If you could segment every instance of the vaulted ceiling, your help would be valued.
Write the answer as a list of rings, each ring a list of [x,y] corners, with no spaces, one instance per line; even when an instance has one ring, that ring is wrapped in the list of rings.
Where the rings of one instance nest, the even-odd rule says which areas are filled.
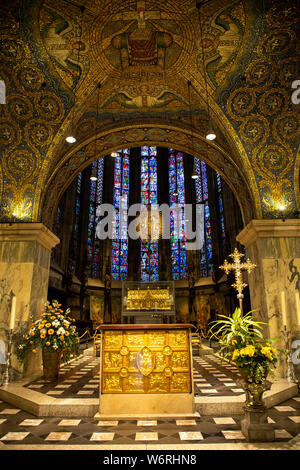
[[[252,218],[277,217],[280,205],[292,216],[299,206],[299,108],[291,100],[291,83],[299,77],[299,55],[296,39],[299,14],[293,1],[215,0],[203,1],[201,6],[192,0],[111,1],[103,0],[45,0],[10,0],[1,4],[0,40],[1,78],[6,83],[6,104],[0,105],[0,140],[1,150],[0,187],[2,220],[41,220],[50,226],[59,197],[78,171],[100,156],[123,147],[144,144],[170,145],[200,157],[220,172],[234,191],[240,204],[245,223]],[[217,139],[210,143],[204,138],[210,118],[216,131]],[[66,143],[65,138],[71,131],[77,138],[75,145]]]

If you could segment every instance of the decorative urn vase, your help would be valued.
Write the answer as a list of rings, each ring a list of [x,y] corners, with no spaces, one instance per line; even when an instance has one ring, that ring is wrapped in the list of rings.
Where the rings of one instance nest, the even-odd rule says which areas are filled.
[[[57,380],[59,375],[59,371],[62,353],[62,350],[55,350],[47,348],[43,348],[42,351],[43,369],[43,373],[45,381],[50,382]]]

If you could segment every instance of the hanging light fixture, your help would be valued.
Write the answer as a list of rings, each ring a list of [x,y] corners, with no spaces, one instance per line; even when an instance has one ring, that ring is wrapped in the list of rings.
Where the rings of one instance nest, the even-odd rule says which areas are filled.
[[[188,87],[189,105],[190,122],[191,128],[191,134],[192,152],[194,158],[194,148],[193,129],[192,117],[191,108],[191,93],[190,91],[191,83],[192,82],[188,81]],[[191,178],[193,179],[197,179],[199,176],[196,171],[195,168],[195,164],[193,167],[193,172]]]
[[[111,156],[115,158],[118,157],[119,153],[117,152],[113,152],[112,151]]]
[[[94,157],[96,161],[96,140],[98,119],[99,109],[99,100],[101,84],[99,83],[97,86],[98,91],[97,98],[97,107],[96,120],[95,131],[94,148]],[[91,181],[95,181],[98,179],[97,174],[97,167],[95,166],[93,166],[90,178]]]
[[[208,94],[207,77],[204,58],[204,51],[203,32],[201,19],[200,10],[201,6],[208,2],[197,2],[196,5],[197,10],[198,8],[198,13],[200,32],[200,37],[202,53],[202,65],[204,77],[205,85],[206,102],[207,106],[207,112],[209,120],[208,123],[208,129],[206,135],[206,139],[208,140],[212,140],[216,139],[216,134],[213,128],[210,114],[210,110],[208,98]]]
[[[65,141],[72,144],[76,142],[76,139],[74,135],[73,134],[73,126],[75,110],[74,111],[76,100],[76,95],[77,83],[74,90],[75,101],[73,107],[72,114],[71,125],[70,134],[66,137]],[[80,38],[78,44],[78,49],[77,64],[78,69],[79,67],[79,55],[81,42],[83,23],[83,16],[85,8],[84,6],[80,6],[81,16],[81,21]]]

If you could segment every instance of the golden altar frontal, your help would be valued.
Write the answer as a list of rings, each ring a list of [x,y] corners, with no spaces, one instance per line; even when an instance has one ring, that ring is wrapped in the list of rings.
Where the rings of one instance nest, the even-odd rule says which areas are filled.
[[[100,406],[95,418],[101,419],[114,416],[148,416],[181,415],[194,414],[194,396],[192,374],[191,329],[194,325],[184,324],[168,324],[122,325],[101,325],[102,338],[100,360]]]

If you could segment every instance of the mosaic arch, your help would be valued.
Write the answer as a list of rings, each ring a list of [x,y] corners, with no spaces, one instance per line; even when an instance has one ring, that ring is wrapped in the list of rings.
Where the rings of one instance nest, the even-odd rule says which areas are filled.
[[[197,89],[199,107],[206,108],[200,96],[205,96],[203,69],[207,71],[209,100],[214,120],[225,135],[227,157],[231,154],[235,163],[228,158],[235,170],[240,169],[252,198],[256,218],[275,217],[278,204],[284,202],[291,216],[300,205],[299,182],[299,106],[291,102],[291,82],[299,78],[300,64],[298,59],[297,26],[299,19],[296,2],[289,0],[267,0],[260,2],[253,0],[215,0],[203,6],[204,58],[199,42],[199,25],[194,0],[111,0],[84,0],[86,9],[82,23],[76,2],[64,0],[34,0],[30,2],[11,0],[0,5],[0,51],[1,65],[0,78],[7,82],[7,104],[1,117],[0,128],[1,163],[0,180],[1,212],[11,218],[15,207],[21,207],[27,221],[41,220],[41,199],[45,198],[43,189],[49,185],[48,177],[61,157],[66,161],[69,157],[61,146],[76,102],[74,113],[81,120],[83,108],[93,118],[91,109],[86,107],[97,83],[102,83],[103,99],[101,103],[103,115],[110,116],[104,124],[122,126],[124,122],[143,122],[150,120],[160,126],[157,113],[167,114],[167,120],[180,130],[180,124],[176,117],[188,111],[186,88],[187,81],[191,80]],[[140,51],[138,34],[142,28],[148,46]],[[100,144],[99,152],[102,156],[113,146],[116,150],[121,144],[110,142],[106,149]],[[179,148],[175,138],[163,141]],[[83,139],[78,151],[88,143]],[[154,138],[151,134],[148,140],[151,145]],[[114,137],[122,143],[115,131]],[[161,145],[160,137],[155,140]]]
[[[96,159],[120,148],[131,148],[146,145],[168,147],[193,155],[204,161],[219,173],[233,191],[240,207],[244,223],[248,223],[252,218],[257,218],[255,210],[255,200],[246,178],[241,172],[231,157],[223,151],[215,146],[208,145],[199,135],[193,134],[193,147],[189,131],[178,128],[156,127],[144,124],[120,129],[114,132],[108,133],[97,139],[96,144],[92,140],[74,149],[74,151],[67,154],[60,160],[60,164],[53,172],[45,185],[41,200],[39,219],[47,226],[51,228],[58,203],[64,192],[76,175]]]

